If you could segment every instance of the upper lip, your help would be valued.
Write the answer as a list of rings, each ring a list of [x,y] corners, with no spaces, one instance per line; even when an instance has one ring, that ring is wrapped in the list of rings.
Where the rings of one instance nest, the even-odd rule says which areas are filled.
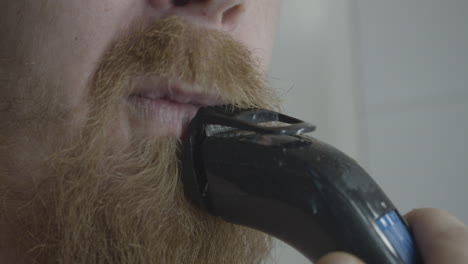
[[[202,106],[219,105],[223,103],[219,96],[209,92],[205,91],[196,85],[187,85],[181,82],[172,81],[170,82],[162,82],[158,82],[146,83],[146,84],[136,88],[135,91],[129,96],[135,96],[150,100],[167,100],[178,103],[183,104],[189,104]]]

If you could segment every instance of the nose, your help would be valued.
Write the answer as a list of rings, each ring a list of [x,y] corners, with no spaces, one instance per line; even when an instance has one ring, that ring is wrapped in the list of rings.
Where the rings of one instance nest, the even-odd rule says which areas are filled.
[[[151,7],[157,10],[166,10],[167,14],[179,16],[183,17],[192,23],[199,24],[203,26],[220,30],[223,29],[230,29],[235,28],[241,19],[245,12],[245,0],[148,0]]]

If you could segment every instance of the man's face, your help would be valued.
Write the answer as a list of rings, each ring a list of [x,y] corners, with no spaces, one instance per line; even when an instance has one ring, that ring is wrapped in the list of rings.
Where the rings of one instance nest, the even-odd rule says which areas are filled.
[[[10,85],[12,81],[16,84],[0,91],[1,98],[10,99],[27,96],[20,88],[31,90],[31,86],[37,86],[38,82],[46,88],[47,97],[54,95],[61,105],[69,108],[82,104],[89,90],[89,86],[104,54],[115,41],[135,31],[138,26],[149,25],[162,18],[170,16],[180,16],[188,23],[204,28],[222,31],[246,46],[252,53],[253,58],[263,69],[268,62],[271,51],[274,28],[278,10],[279,0],[256,0],[252,1],[234,0],[193,0],[182,6],[173,5],[170,0],[87,0],[75,1],[43,0],[35,1],[22,0],[18,1],[2,1],[0,32],[2,39],[0,46],[0,79],[2,86]],[[162,129],[157,133],[162,134],[181,135],[180,124],[172,124],[172,128]],[[144,79],[134,85],[145,89],[149,86],[159,86],[158,81]],[[177,113],[172,113],[167,118],[171,118]],[[173,80],[178,87],[178,80]],[[178,98],[183,101],[188,99]]]
[[[0,184],[2,211],[0,234],[1,249],[0,261],[16,261],[28,251],[25,261],[35,260],[42,263],[201,263],[258,262],[268,250],[268,239],[252,231],[227,224],[194,210],[183,197],[179,180],[179,142],[189,121],[201,106],[227,103],[242,107],[276,107],[275,94],[264,86],[263,71],[268,63],[280,0],[202,0],[182,1],[156,0],[18,0],[0,2]]]

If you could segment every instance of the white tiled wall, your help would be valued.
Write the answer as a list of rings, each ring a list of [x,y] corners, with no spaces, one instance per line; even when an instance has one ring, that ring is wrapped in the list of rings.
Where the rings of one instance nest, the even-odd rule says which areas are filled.
[[[439,207],[449,211],[468,223],[468,0],[358,0],[359,19],[358,28],[360,43],[361,84],[365,90],[370,170],[374,176],[382,185],[403,212],[416,207]]]
[[[401,111],[396,110],[380,109],[376,107],[369,108],[369,136],[371,157],[370,161],[372,174],[402,211],[406,211],[418,207],[438,207],[447,210],[461,218],[468,223],[468,128],[468,100],[464,103],[406,106]]]
[[[270,74],[273,86],[282,90],[284,94],[286,112],[317,124],[319,129],[314,136],[339,148],[358,160],[373,176],[402,212],[418,207],[437,207],[445,209],[468,223],[468,0],[283,0],[283,12]],[[277,263],[305,264],[310,262],[288,247],[280,246],[277,251]]]

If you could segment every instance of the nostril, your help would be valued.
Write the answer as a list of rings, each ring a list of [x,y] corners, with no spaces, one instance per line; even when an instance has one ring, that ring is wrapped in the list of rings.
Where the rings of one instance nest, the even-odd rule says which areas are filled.
[[[228,26],[235,26],[237,23],[242,13],[244,13],[245,9],[243,5],[239,4],[230,8],[223,12],[222,17],[222,24]]]

